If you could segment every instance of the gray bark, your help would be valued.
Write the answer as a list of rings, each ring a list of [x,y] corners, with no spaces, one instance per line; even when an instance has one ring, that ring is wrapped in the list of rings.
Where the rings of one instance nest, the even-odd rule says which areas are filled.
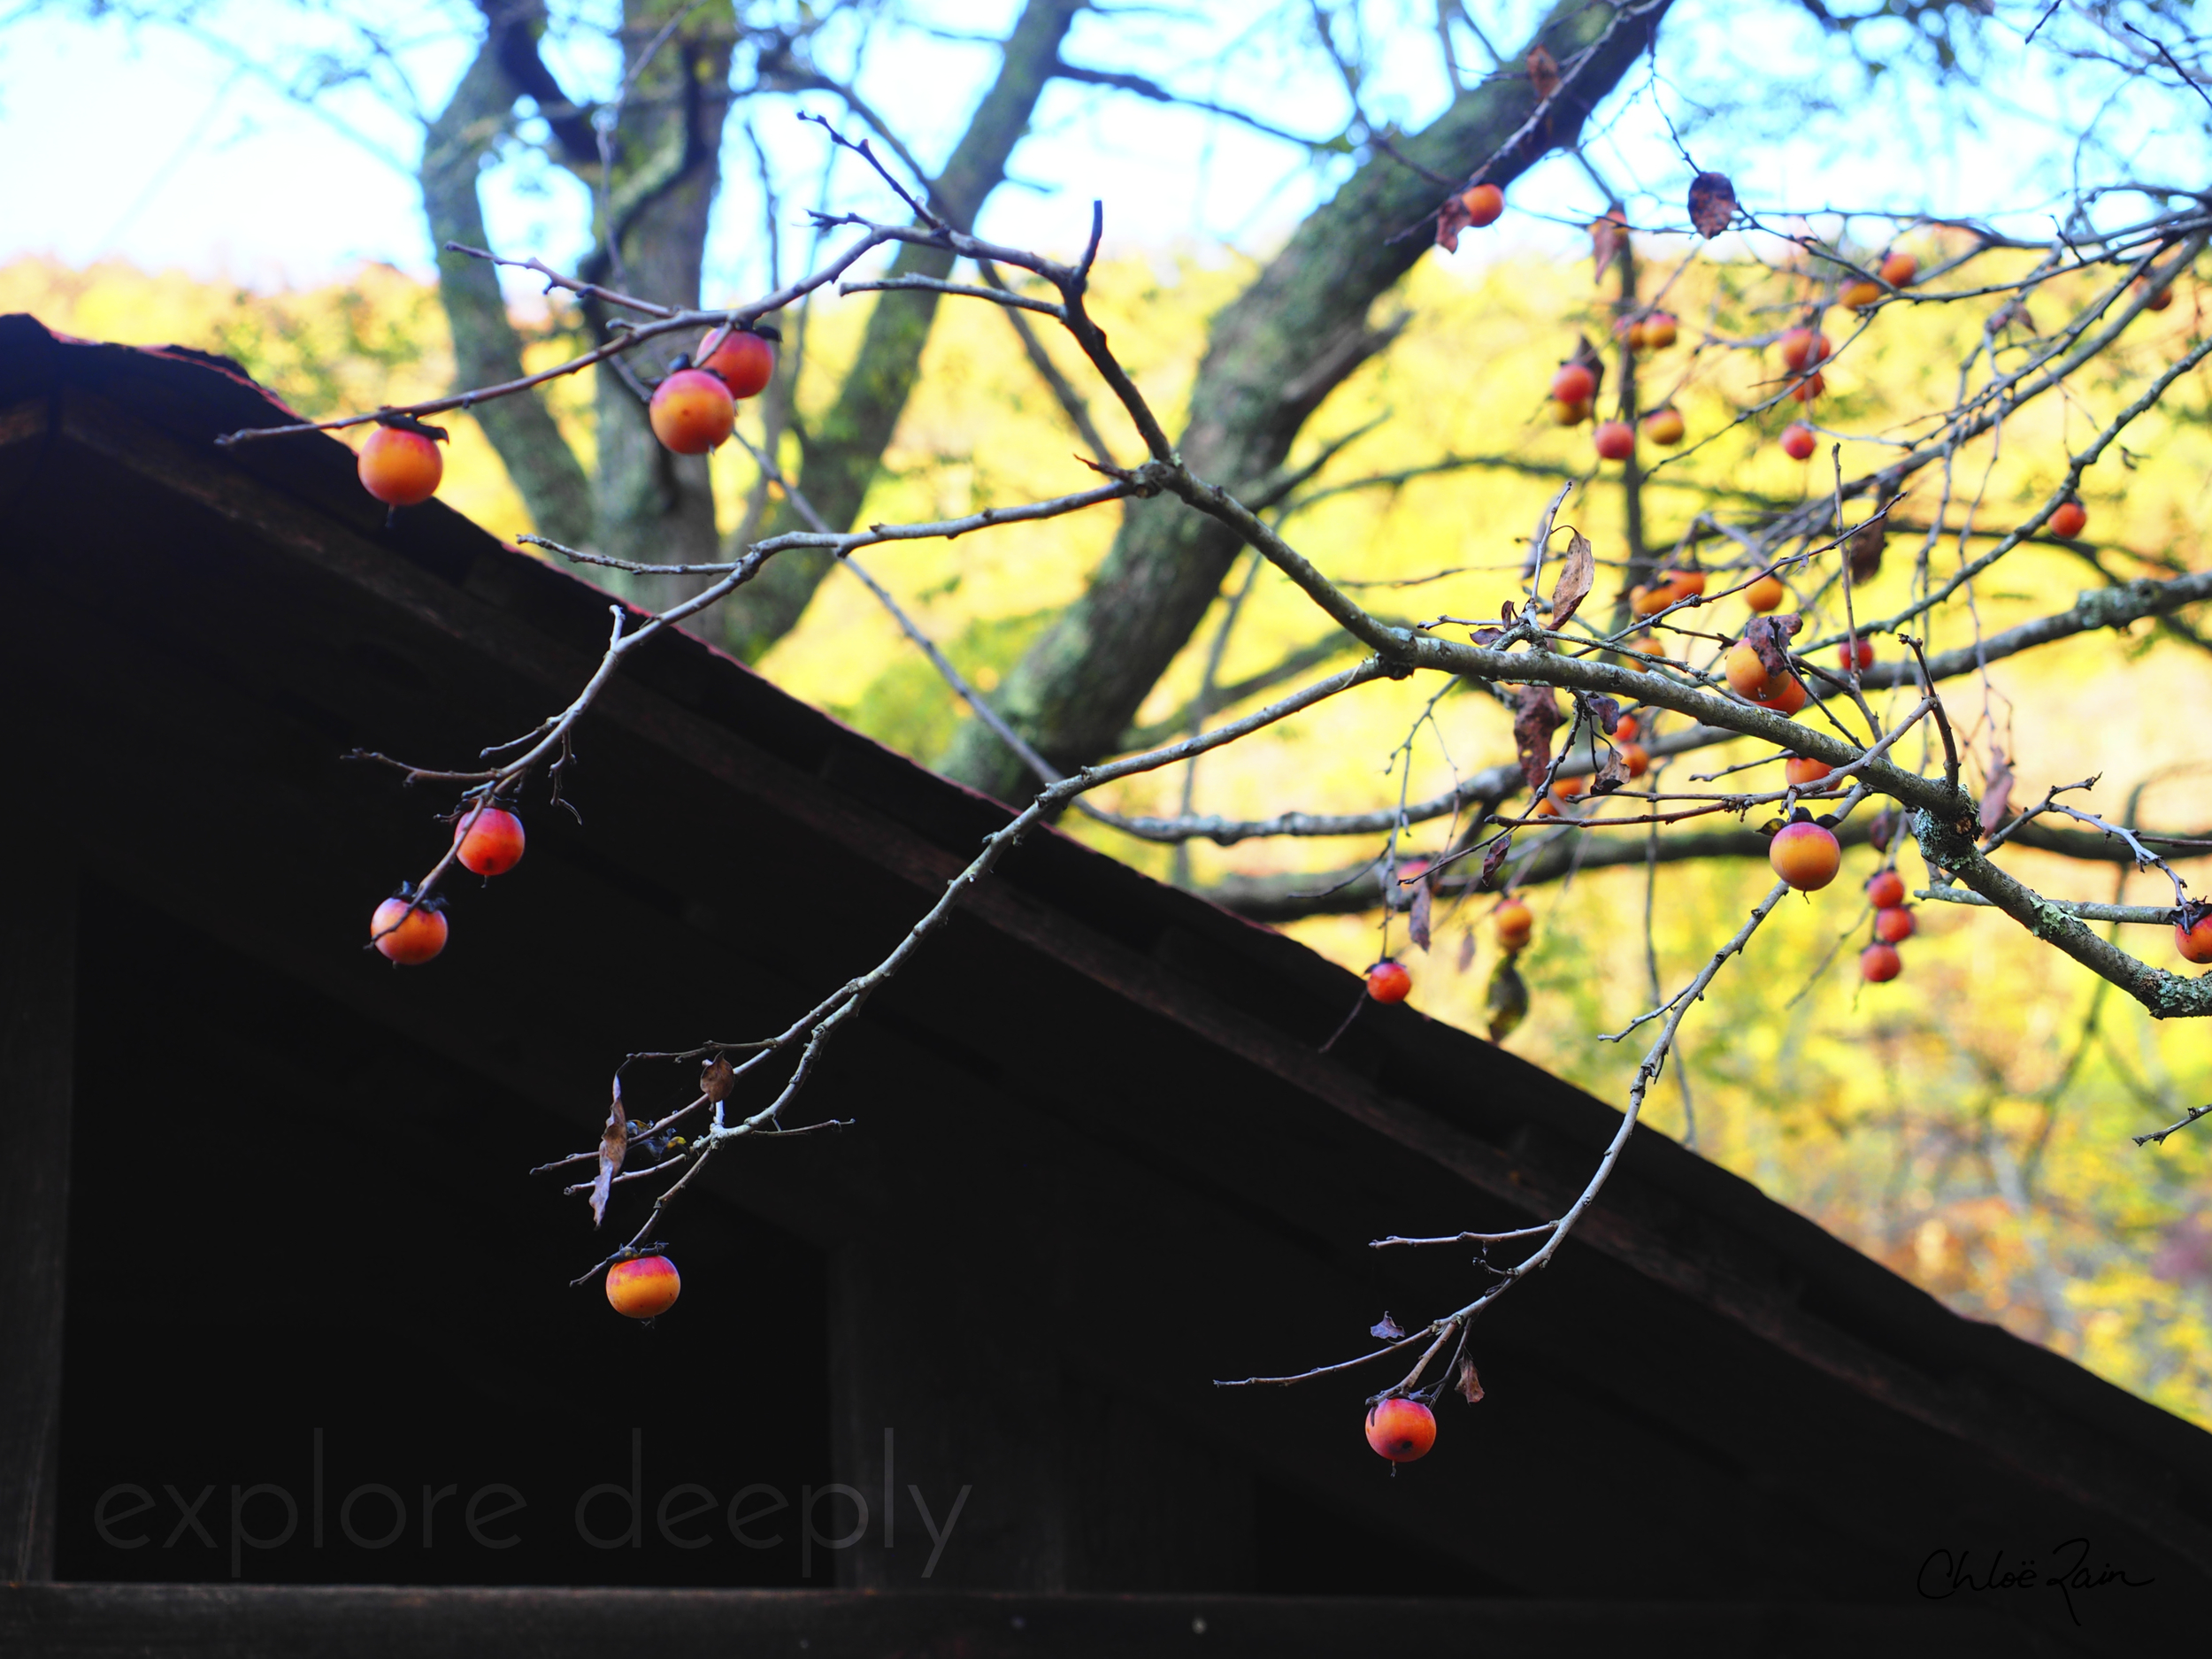
[[[1236,491],[1280,466],[1307,418],[1387,336],[1368,326],[1369,310],[1413,265],[1429,243],[1423,233],[1392,240],[1437,206],[1440,187],[1400,160],[1379,154],[1362,166],[1217,320],[1194,388],[1180,453],[1199,475]],[[1210,609],[1240,544],[1228,527],[1165,496],[1129,505],[1119,534],[1088,589],[1031,649],[1002,687],[999,709],[1054,764],[1071,770],[1111,751],[1143,700]],[[1396,147],[1430,173],[1462,178],[1508,142],[1535,106],[1529,81],[1517,74],[1464,91],[1432,125]],[[1548,129],[1492,166],[1485,177],[1505,184],[1549,146],[1572,142],[1590,105],[1609,90],[1647,43],[1665,9],[1663,0],[1612,34],[1549,117]],[[1027,782],[1021,765],[987,729],[972,721],[961,728],[941,764],[948,773],[1004,799],[1021,795]],[[1537,34],[1562,65],[1607,32],[1623,4],[1560,0]]]
[[[618,127],[611,202],[616,223],[602,228],[619,254],[595,265],[594,277],[662,303],[689,308],[699,304],[707,225],[718,187],[721,134],[730,104],[728,84],[733,35],[726,4],[698,9],[637,77]],[[708,457],[674,456],[653,437],[644,403],[619,368],[611,363],[596,371],[597,549],[613,557],[654,564],[706,564],[719,555]],[[628,53],[638,53],[680,8],[684,0],[626,0],[622,35]],[[696,591],[692,578],[632,577],[622,587],[634,602],[657,611]],[[634,374],[657,376],[665,368],[640,352],[626,366]]]
[[[927,291],[878,294],[859,354],[829,412],[802,433],[800,489],[827,524],[841,529],[855,523],[913,387],[939,296]],[[960,230],[970,230],[988,196],[1001,182],[1012,150],[1025,134],[1081,0],[1029,0],[1004,46],[999,73],[931,191],[931,206]],[[723,606],[725,639],[733,652],[756,660],[795,625],[833,560],[826,551],[799,550],[780,555]],[[946,278],[954,262],[949,252],[908,244],[893,262],[893,273]],[[786,504],[771,516],[763,537],[805,527]]]
[[[523,373],[520,339],[511,322],[495,271],[485,262],[442,250],[449,241],[481,248],[488,244],[477,183],[481,164],[504,127],[518,90],[500,60],[497,30],[494,30],[427,135],[419,175],[428,227],[438,254],[439,291],[453,340],[456,390],[518,380]],[[512,480],[539,533],[573,546],[591,535],[594,516],[589,481],[540,396],[534,390],[484,403],[472,411]]]

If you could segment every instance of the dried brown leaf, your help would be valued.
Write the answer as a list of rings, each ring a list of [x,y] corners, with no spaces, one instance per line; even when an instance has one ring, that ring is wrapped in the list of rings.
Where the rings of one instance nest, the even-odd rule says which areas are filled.
[[[1613,211],[1593,222],[1590,227],[1594,260],[1594,281],[1601,281],[1609,269],[1620,256],[1627,244],[1628,237],[1624,221],[1618,211]]]
[[[1731,179],[1723,173],[1709,172],[1698,173],[1690,185],[1687,196],[1687,211],[1693,224],[1701,235],[1710,240],[1726,229],[1740,208]]]
[[[1493,841],[1486,850],[1476,885],[1479,890],[1487,890],[1510,850],[1512,840],[1511,833],[1508,831]]]
[[[699,1086],[702,1094],[713,1104],[719,1105],[726,1101],[733,1087],[734,1069],[726,1055],[718,1055],[703,1067]]]
[[[1621,715],[1620,704],[1616,699],[1601,694],[1580,698],[1589,716],[1607,736],[1611,737],[1616,733]]]
[[[1769,675],[1780,679],[1793,672],[1787,656],[1787,643],[1803,624],[1802,614],[1755,616],[1746,626],[1743,636],[1744,641],[1751,645]]]
[[[1593,795],[1603,795],[1617,791],[1631,780],[1619,750],[1616,749],[1609,751],[1591,780],[1590,791]]]
[[[1396,1341],[1403,1339],[1405,1333],[1386,1312],[1381,1319],[1371,1327],[1370,1334],[1376,1339],[1387,1341]]]
[[[1430,949],[1432,942],[1432,916],[1433,895],[1433,877],[1425,873],[1414,885],[1409,906],[1409,933],[1412,942],[1425,952]]]
[[[1552,613],[1549,625],[1555,629],[1563,628],[1594,588],[1595,571],[1594,549],[1588,538],[1578,531],[1572,534],[1565,559],[1551,595]]]
[[[1563,84],[1563,80],[1555,58],[1540,42],[1530,50],[1525,60],[1532,88],[1538,100],[1548,100],[1556,94]]]
[[[1456,251],[1460,234],[1473,226],[1472,217],[1461,195],[1455,194],[1448,198],[1438,211],[1435,243],[1451,253]]]
[[[1886,546],[1886,520],[1874,520],[1863,525],[1852,532],[1847,541],[1846,549],[1851,578],[1855,584],[1863,584],[1873,579],[1879,572]]]
[[[1479,1402],[1486,1394],[1471,1357],[1462,1356],[1455,1387],[1462,1397],[1471,1405]]]
[[[1550,765],[1550,738],[1561,721],[1554,692],[1548,686],[1524,686],[1517,695],[1513,730],[1519,762],[1527,787],[1532,791],[1541,789]]]
[[[1993,747],[1993,764],[1980,802],[1979,818],[1982,833],[1985,837],[1993,833],[2008,815],[2014,775],[2007,757]]]
[[[628,1141],[627,1120],[621,1096],[620,1079],[616,1077],[609,1112],[603,1132],[596,1173],[591,1188],[590,1198],[595,1226],[602,1225],[610,1196],[612,1179],[621,1169]]]

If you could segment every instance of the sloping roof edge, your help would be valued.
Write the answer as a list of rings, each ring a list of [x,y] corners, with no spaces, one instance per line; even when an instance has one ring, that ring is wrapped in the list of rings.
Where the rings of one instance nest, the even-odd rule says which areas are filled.
[[[1965,1317],[1747,1182],[1647,1127],[1634,1138],[1606,1196],[1578,1235],[1906,1412],[1977,1440],[2009,1461],[2063,1453],[2045,1440],[2067,1418],[2125,1442],[2147,1461],[2185,1478],[2203,1495],[2182,1502],[2197,1525],[2212,1525],[2212,1436],[2002,1327]],[[36,480],[36,456],[6,460],[7,411],[73,391],[112,400],[204,455],[207,465],[246,476],[455,585],[480,560],[516,561],[515,577],[588,649],[604,637],[607,594],[511,546],[437,501],[407,511],[388,532],[380,508],[357,487],[352,449],[334,436],[310,433],[221,449],[218,434],[298,419],[234,363],[184,348],[142,348],[73,340],[21,315],[0,317],[0,510]],[[1480,1038],[1402,1007],[1373,1010],[1361,1021],[1362,1064],[1311,1052],[1325,1028],[1310,1033],[1296,1057],[1318,1090],[1357,1114],[1376,1100],[1433,1123],[1439,1159],[1476,1181],[1466,1162],[1471,1129],[1501,1179],[1520,1180],[1530,1157],[1472,1121],[1453,1079],[1482,1074],[1509,1087],[1543,1146],[1539,1162],[1594,1158],[1620,1121],[1614,1109]],[[1205,960],[1236,968],[1236,1011],[1349,1006],[1358,981],[1298,942],[1146,876],[1057,832],[1041,834],[998,879],[1097,933],[1145,952],[1171,933]],[[840,755],[834,785],[941,847],[964,854],[1009,818],[1008,809],[873,742],[695,637],[672,634],[640,655],[639,672],[714,677],[720,706],[742,711],[741,736],[772,751]],[[1763,1271],[1740,1272],[1747,1245],[1770,1260]],[[1292,1043],[1279,1018],[1261,1042]]]

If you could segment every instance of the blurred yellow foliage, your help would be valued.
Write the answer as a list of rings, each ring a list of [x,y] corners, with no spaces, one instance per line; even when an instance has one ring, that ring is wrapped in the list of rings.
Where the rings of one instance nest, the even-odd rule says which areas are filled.
[[[2195,1027],[2166,1029],[1993,913],[1924,903],[1900,980],[1862,987],[1853,969],[1867,922],[1857,890],[1874,857],[1861,849],[1825,893],[1788,901],[1696,1009],[1647,1113],[1655,1130],[1682,1136],[1694,1102],[1698,1148],[1965,1311],[2055,1348],[2172,1409],[2212,1425],[2212,1134],[2201,1126],[2147,1150],[2129,1140],[2212,1096],[2212,1048]],[[1381,420],[1319,475],[1321,483],[1400,472],[1455,453],[1589,471],[1589,434],[1549,425],[1544,388],[1579,330],[1602,340],[1609,326],[1587,270],[1425,261],[1401,291],[1405,332],[1324,405],[1300,454]],[[308,413],[409,400],[443,390],[450,357],[434,296],[381,267],[331,289],[270,297],[108,265],[76,273],[32,261],[0,269],[0,310],[28,310],[68,333],[228,351]],[[2212,826],[2212,734],[2187,712],[2212,703],[2212,654],[2137,626],[2131,638],[2086,634],[1953,685],[1947,701],[1978,753],[1993,732],[2016,770],[2016,801],[2099,773],[2093,807],[2117,815],[2139,785],[2141,821],[2171,828]],[[1087,487],[1074,435],[995,310],[948,301],[867,519],[933,518]],[[1286,534],[1380,612],[1409,619],[1491,617],[1518,586],[1526,536],[1556,478],[1475,467],[1332,495],[1287,518]],[[1733,411],[1773,388],[1774,355],[1732,346],[1797,320],[1786,277],[1693,265],[1668,292],[1681,342],[1642,364],[1645,407],[1670,398],[1688,419],[1689,437],[1644,490],[1650,541],[1671,547],[1714,487],[1791,500],[1832,479],[1826,448],[1801,467],[1771,442],[1796,405],[1731,429]],[[1387,766],[1437,687],[1380,683],[1205,760],[1194,785],[1198,809],[1237,816],[1386,807],[1512,754],[1505,711],[1474,693],[1441,701],[1402,780]],[[1654,1001],[1645,946],[1646,872],[1632,867],[1533,890],[1535,942],[1518,960],[1534,1005],[1511,1047],[1618,1105],[1642,1050],[1599,1041]],[[866,552],[862,560],[987,692],[1107,549],[1118,517],[1113,511]],[[860,584],[833,572],[803,622],[763,664],[783,685],[922,759],[941,752],[959,710]],[[2200,325],[2188,303],[2136,324],[2111,361],[2077,376],[2076,396],[2032,404],[1958,458],[1950,519],[2003,529],[2043,500],[2123,388]],[[1829,369],[1820,424],[1847,434],[1846,471],[1864,471],[1917,411],[1947,401],[1992,303],[1888,306]],[[2088,535],[2200,567],[2211,446],[2199,382],[2146,419],[2087,480]],[[1095,310],[1172,431],[1214,312],[1248,275],[1237,262],[1189,253],[1111,261],[1096,277]],[[1678,987],[1770,885],[1763,865],[1714,864],[1660,871],[1650,938],[1664,987]],[[1411,953],[1417,1007],[1476,1031],[1495,949],[1482,897],[1440,914],[1433,953]],[[1985,632],[2061,609],[2099,578],[2077,554],[2042,545],[2017,551],[1973,589]],[[1322,618],[1284,579],[1261,573],[1220,671],[1230,683],[1326,634]],[[1228,872],[1340,871],[1379,852],[1377,839],[1192,848],[1188,878],[1202,887]],[[527,518],[474,424],[459,419],[444,497],[504,535]],[[856,343],[866,300],[823,301],[810,323],[801,411],[825,407]],[[2052,895],[2166,902],[2163,880],[2020,852],[2008,862]],[[1288,930],[1354,969],[1379,954],[1376,918],[1317,918]],[[1612,559],[1624,549],[1621,493],[1601,479],[1563,510]],[[1893,535],[1883,572],[1855,597],[1862,618],[1901,608],[1923,536]],[[1197,687],[1218,605],[1140,718],[1171,715]],[[1170,853],[1076,820],[1068,831],[1158,875],[1171,873]],[[1180,772],[1131,780],[1108,805],[1171,813],[1184,785]],[[1669,787],[1682,788],[1748,753],[1701,750],[1671,764]],[[715,462],[726,520],[733,523],[749,470],[733,450]],[[557,408],[588,460],[588,399],[580,383],[564,386]],[[1928,625],[1932,649],[1969,640],[1973,618],[1955,604]],[[1125,462],[1141,449],[1102,391],[1093,414]],[[2125,928],[2124,942],[2154,964],[2180,967],[2159,929]],[[1906,496],[1899,518],[1924,524],[1938,502],[1932,473]],[[1725,600],[1689,623],[1718,634],[1741,625],[1741,601]],[[1939,576],[1961,558],[1955,534],[1928,548]],[[1048,342],[1078,385],[1094,385],[1058,341]],[[1442,824],[1416,829],[1411,848],[1436,850]],[[1611,603],[1617,580],[1603,570],[1594,606]],[[541,326],[532,367],[560,347]],[[1831,314],[1839,345],[1856,322]],[[1926,882],[1909,849],[1908,887]]]

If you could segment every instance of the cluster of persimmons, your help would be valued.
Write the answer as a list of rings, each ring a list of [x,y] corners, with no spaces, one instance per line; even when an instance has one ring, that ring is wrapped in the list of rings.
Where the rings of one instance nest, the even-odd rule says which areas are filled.
[[[658,441],[674,454],[703,455],[726,441],[733,431],[737,401],[756,396],[767,387],[775,368],[772,329],[717,329],[702,340],[696,361],[680,356],[649,397],[648,418]],[[443,430],[400,413],[381,415],[357,456],[359,479],[370,495],[394,511],[429,500],[442,481]],[[420,965],[438,956],[447,943],[449,926],[442,898],[406,885],[378,906],[373,916],[371,943],[379,953],[398,966]],[[518,814],[487,799],[465,805],[456,818],[452,858],[464,868],[488,879],[511,871],[524,855],[525,832]],[[664,1254],[619,1260],[605,1274],[605,1294],[617,1311],[641,1320],[651,1319],[675,1303],[681,1282],[676,1268]]]

